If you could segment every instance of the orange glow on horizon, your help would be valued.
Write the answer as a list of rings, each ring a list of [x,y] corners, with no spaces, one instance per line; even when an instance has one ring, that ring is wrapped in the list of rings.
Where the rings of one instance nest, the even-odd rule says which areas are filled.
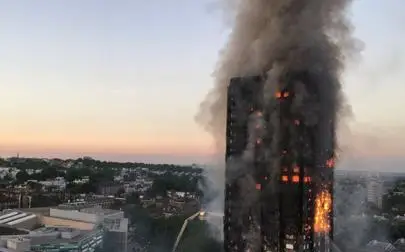
[[[192,137],[188,136],[179,137],[175,136],[151,136],[145,135],[141,136],[129,135],[126,138],[119,135],[116,137],[110,135],[109,137],[96,135],[91,136],[79,135],[75,136],[65,135],[33,135],[24,134],[18,135],[9,134],[4,136],[0,135],[2,142],[0,146],[0,150],[36,152],[77,152],[105,153],[118,154],[132,153],[141,154],[151,154],[156,153],[160,154],[201,155],[211,155],[217,152],[215,147],[211,140],[202,136],[196,136]]]

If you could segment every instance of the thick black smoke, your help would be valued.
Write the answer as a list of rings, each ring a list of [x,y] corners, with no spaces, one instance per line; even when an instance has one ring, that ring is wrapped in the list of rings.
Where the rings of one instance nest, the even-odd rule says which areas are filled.
[[[227,44],[221,53],[218,65],[213,75],[215,79],[215,85],[202,103],[197,119],[214,138],[219,151],[223,151],[225,143],[225,132],[227,87],[231,78],[237,76],[247,76],[268,73],[270,77],[267,81],[264,96],[266,100],[266,114],[270,117],[267,134],[277,143],[279,121],[273,100],[276,89],[291,80],[287,80],[291,73],[305,72],[317,92],[312,94],[308,83],[293,82],[295,95],[292,108],[295,114],[300,115],[303,119],[303,123],[309,126],[318,124],[331,123],[335,125],[343,107],[343,97],[340,76],[347,58],[358,51],[357,45],[351,35],[352,27],[347,18],[347,10],[352,0],[273,0],[223,0],[226,12],[231,19],[232,30]],[[330,137],[328,132],[320,132],[318,142]],[[276,144],[270,144],[269,156],[277,155],[275,150]]]
[[[340,84],[339,79],[346,56],[356,52],[357,48],[351,36],[351,26],[346,17],[346,12],[351,0],[309,0],[305,1],[293,0],[252,0],[246,1],[224,0],[227,12],[232,18],[232,30],[225,48],[221,51],[218,65],[213,75],[215,79],[215,85],[202,103],[197,119],[214,137],[220,149],[223,149],[225,139],[226,91],[230,78],[237,76],[255,75],[267,72],[276,67],[275,71],[305,70],[323,73],[328,79],[335,80],[331,83],[325,83],[325,89],[330,92],[335,99],[340,99]],[[340,106],[335,106],[335,112]]]

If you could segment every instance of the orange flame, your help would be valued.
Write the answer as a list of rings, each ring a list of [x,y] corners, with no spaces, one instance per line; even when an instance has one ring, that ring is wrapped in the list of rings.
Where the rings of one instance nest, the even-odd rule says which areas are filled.
[[[330,193],[326,191],[321,191],[317,196],[315,200],[315,210],[314,231],[317,232],[325,232],[323,233],[329,232],[330,228],[330,222],[329,215],[331,211],[332,205],[332,200],[331,195]]]
[[[282,97],[282,93],[280,92],[276,92],[276,95],[275,93],[276,98],[281,98]]]
[[[304,182],[307,183],[311,182],[311,177],[307,176],[305,177],[304,178]]]
[[[283,183],[284,182],[288,182],[288,176],[283,175],[282,178]]]
[[[326,166],[329,168],[333,168],[335,164],[335,162],[333,158],[331,158],[326,161]]]
[[[294,183],[298,183],[299,181],[299,176],[294,176],[293,175],[292,180]]]

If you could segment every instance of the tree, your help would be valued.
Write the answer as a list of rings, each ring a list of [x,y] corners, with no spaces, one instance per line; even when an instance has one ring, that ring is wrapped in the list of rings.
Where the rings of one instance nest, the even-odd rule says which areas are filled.
[[[5,181],[12,182],[13,181],[13,177],[11,173],[12,172],[8,172],[4,177],[3,180]]]
[[[0,167],[5,167],[9,166],[9,162],[4,159],[5,158],[0,158]]]
[[[135,192],[134,192],[130,194],[126,197],[126,202],[129,204],[135,204],[139,205],[140,203],[139,193]]]
[[[400,222],[394,222],[393,224],[392,222],[389,232],[389,239],[391,242],[395,242],[397,239],[404,238],[405,236],[405,224]]]
[[[199,183],[199,179],[188,176],[187,176],[164,175],[166,176],[156,177],[151,188],[148,193],[153,196],[156,195],[165,195],[168,190],[180,191],[187,192],[202,193],[200,192]]]
[[[27,185],[30,189],[38,192],[39,190],[40,192],[43,187],[40,183],[30,181],[27,184]]]
[[[24,170],[20,170],[16,175],[16,180],[18,184],[22,184],[26,182],[26,181],[30,179],[30,175]]]
[[[57,166],[50,166],[45,168],[44,168],[39,175],[41,179],[39,180],[44,180],[53,179],[57,177],[60,177],[65,175],[64,173],[59,171]]]
[[[125,193],[125,189],[122,187],[120,188],[119,188],[116,194],[117,197],[119,197]]]

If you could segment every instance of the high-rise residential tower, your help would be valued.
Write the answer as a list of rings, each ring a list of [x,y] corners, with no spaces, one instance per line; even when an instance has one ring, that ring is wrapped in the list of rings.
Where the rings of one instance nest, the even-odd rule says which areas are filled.
[[[299,102],[306,102],[305,98],[298,96],[296,91],[303,86],[313,99],[323,99],[317,96],[319,92],[313,83],[310,75],[305,73],[294,73],[285,77],[282,84],[274,89],[274,99],[269,103],[264,101],[264,84],[266,77],[260,76],[233,78],[228,88],[228,99],[227,122],[225,211],[224,216],[224,240],[225,251],[271,251],[275,252],[312,251],[329,252],[333,230],[333,197],[334,140],[334,115],[324,115],[313,120],[299,108]]]

